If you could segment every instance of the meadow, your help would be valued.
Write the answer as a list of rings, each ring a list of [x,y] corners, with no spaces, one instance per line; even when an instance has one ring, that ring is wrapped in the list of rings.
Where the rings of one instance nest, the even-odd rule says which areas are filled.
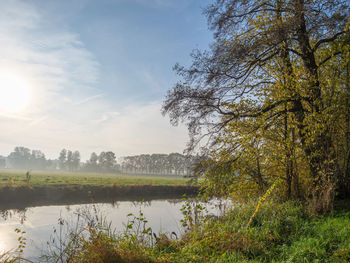
[[[30,178],[28,181],[26,174],[27,171],[3,170],[0,173],[0,186],[10,186],[14,187],[31,185],[29,186],[52,186],[56,185],[65,186],[80,185],[84,186],[88,185],[95,186],[113,186],[134,185],[175,186],[186,185],[189,180],[185,178],[172,176],[144,175],[122,174],[86,173],[79,173],[55,171],[30,171]]]

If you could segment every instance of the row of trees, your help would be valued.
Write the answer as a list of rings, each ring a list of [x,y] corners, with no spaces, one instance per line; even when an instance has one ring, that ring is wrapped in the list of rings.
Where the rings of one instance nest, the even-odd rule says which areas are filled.
[[[73,171],[96,172],[112,172],[135,173],[152,174],[187,175],[191,175],[195,163],[203,159],[197,156],[186,156],[178,153],[164,154],[145,154],[132,156],[122,157],[120,163],[117,162],[115,154],[111,151],[104,151],[99,154],[93,152],[85,163],[81,161],[80,151],[75,151],[63,149],[60,151],[58,159],[54,160],[50,160],[46,159],[45,154],[38,150],[31,150],[25,147],[15,147],[14,151],[10,153],[7,158],[0,159],[0,166],[18,169],[52,170]]]
[[[211,159],[204,174],[207,189],[218,195],[258,195],[266,191],[270,185],[278,181],[282,183],[279,189],[283,198],[311,200],[315,211],[322,212],[329,210],[336,194],[350,196],[350,66],[349,1],[340,0],[218,0],[205,10],[210,28],[214,31],[215,40],[209,51],[193,51],[193,64],[188,68],[177,65],[175,69],[183,79],[168,94],[163,105],[163,114],[168,114],[173,124],[184,121],[188,124],[191,138],[189,150],[193,150],[205,137],[210,150]]]
[[[187,176],[193,173],[194,164],[199,162],[202,159],[198,156],[187,156],[177,153],[172,153],[170,154],[144,154],[140,155],[123,157],[121,163],[121,171],[129,173],[159,174],[178,175]]]

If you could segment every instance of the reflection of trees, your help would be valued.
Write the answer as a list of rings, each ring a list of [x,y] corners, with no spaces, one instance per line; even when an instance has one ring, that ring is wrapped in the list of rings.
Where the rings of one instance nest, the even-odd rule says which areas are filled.
[[[116,201],[115,202],[114,200],[110,203],[113,208],[119,208],[120,204],[120,202]]]
[[[147,201],[141,200],[143,201],[132,201],[132,205],[135,207],[139,207],[142,206],[147,207],[151,206],[151,201]]]
[[[0,217],[4,219],[4,220],[8,220],[14,218],[14,217],[18,217],[21,224],[23,224],[26,220],[27,219],[26,214],[27,209],[26,208],[24,209],[14,209],[4,210],[0,210]]]
[[[169,199],[165,201],[169,202],[167,203],[173,204],[177,204],[183,202],[183,199]]]
[[[198,203],[205,207],[207,208],[205,209],[211,209],[219,216],[223,215],[231,206],[232,208],[232,200],[230,199],[215,198],[205,201],[202,200],[197,198],[189,198],[185,200],[183,199],[171,199],[165,200],[169,203],[174,205],[183,203],[183,204],[187,201],[189,202]]]

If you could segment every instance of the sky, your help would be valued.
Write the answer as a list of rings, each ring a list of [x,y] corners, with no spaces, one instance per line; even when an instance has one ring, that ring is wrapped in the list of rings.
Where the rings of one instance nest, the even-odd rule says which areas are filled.
[[[212,40],[212,34],[208,29],[203,10],[211,1],[207,0],[19,0],[1,0],[0,9],[0,155],[6,156],[17,146],[22,146],[43,151],[48,158],[57,158],[61,149],[79,150],[83,160],[89,158],[91,152],[114,151],[118,157],[146,153],[161,153],[182,152],[188,140],[187,130],[184,125],[171,126],[167,116],[163,117],[160,110],[166,93],[180,79],[172,69],[177,62],[183,65],[191,65],[190,53],[194,48],[206,49]]]

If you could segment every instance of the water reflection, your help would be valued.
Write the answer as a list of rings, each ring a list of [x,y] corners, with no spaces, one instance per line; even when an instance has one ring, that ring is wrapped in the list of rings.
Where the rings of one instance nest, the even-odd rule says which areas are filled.
[[[4,210],[0,210],[0,217],[5,220],[11,219],[13,217],[17,217],[21,220],[20,221],[22,225],[26,219],[26,212],[27,208],[23,209],[16,209]]]

